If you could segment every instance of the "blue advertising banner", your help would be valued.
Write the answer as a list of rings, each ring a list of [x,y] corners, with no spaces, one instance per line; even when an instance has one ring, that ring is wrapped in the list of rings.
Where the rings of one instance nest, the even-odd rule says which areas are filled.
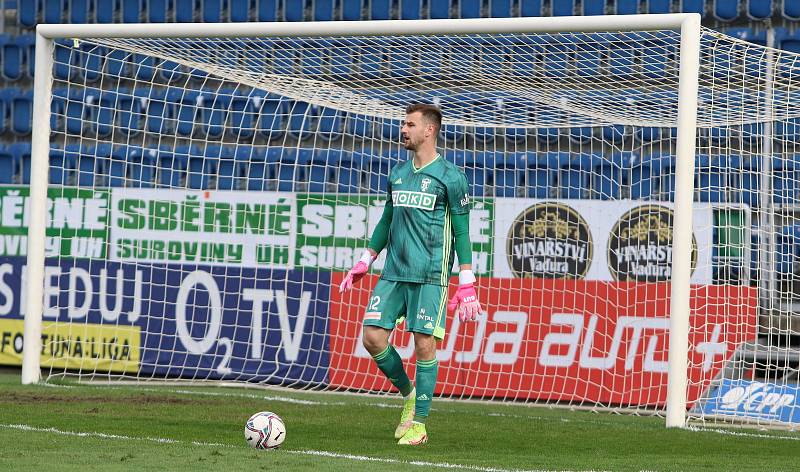
[[[139,376],[153,375],[200,379],[230,379],[278,383],[326,383],[329,362],[327,337],[330,281],[328,272],[171,264],[137,264],[85,259],[64,261],[54,266],[49,260],[45,275],[45,299],[44,322],[68,323],[73,327],[91,326],[104,329],[105,342],[93,331],[98,346],[107,344],[116,331],[130,336],[134,327],[140,333],[133,356],[139,365]],[[0,257],[0,331],[7,331],[8,342],[0,345],[0,363],[18,363],[2,356],[4,349],[12,356],[22,334],[14,332],[24,314],[25,259],[21,257]],[[88,348],[43,351],[43,365],[53,354],[72,360],[79,365]],[[68,339],[70,346],[81,345],[82,340]],[[60,339],[51,346],[67,346]],[[124,369],[131,374],[131,366]]]
[[[722,383],[712,390],[710,397],[701,407],[702,411],[707,414],[718,414],[729,415],[789,423],[800,423],[800,385],[794,384],[779,384],[742,380],[723,379]]]

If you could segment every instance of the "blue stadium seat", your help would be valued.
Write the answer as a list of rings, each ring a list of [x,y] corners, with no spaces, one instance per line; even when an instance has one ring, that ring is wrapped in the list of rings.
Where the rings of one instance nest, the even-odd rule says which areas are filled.
[[[342,20],[347,21],[358,21],[362,19],[362,11],[363,5],[362,0],[341,0],[341,14]]]
[[[194,13],[195,4],[195,0],[173,0],[173,11],[176,22],[193,22],[195,17],[195,11]]]
[[[795,1],[791,0],[784,0],[782,3],[783,7],[782,10],[782,14],[784,18],[794,21],[800,20],[800,2]]]
[[[11,101],[10,89],[0,89],[0,135],[4,134],[8,128],[9,118],[10,114],[9,110]]]
[[[172,149],[163,144],[160,148],[143,148],[136,146],[121,146],[116,152],[121,153],[126,162],[127,181],[126,182],[128,187],[139,188],[151,188],[157,185],[157,181],[159,168],[162,158],[172,154]]]
[[[798,264],[800,261],[800,225],[795,224],[792,224],[782,227],[776,238],[777,251],[775,263],[777,271],[779,275],[790,276],[796,274],[799,268]]]
[[[606,7],[606,0],[584,0],[581,4],[580,10],[580,14],[584,16],[604,15]]]
[[[557,79],[561,79],[566,78],[572,65],[575,48],[574,44],[553,41],[549,42],[545,40],[541,42],[541,47],[546,56],[547,60],[543,63],[543,70],[546,77]]]
[[[520,2],[520,16],[525,17],[537,17],[542,16],[542,0],[526,0]]]
[[[110,187],[125,187],[126,168],[125,161],[121,160],[115,159],[112,151],[113,149],[111,143],[101,143],[94,146],[90,146],[86,148],[85,154],[93,157],[95,164],[94,168],[96,173],[94,177],[94,181],[97,186]],[[81,178],[89,178],[82,175]]]
[[[610,76],[614,77],[618,80],[625,80],[625,76],[630,76],[636,72],[636,57],[637,49],[623,34],[608,34],[603,36],[606,42],[603,48],[609,51],[608,66],[608,72]]]
[[[11,105],[11,129],[14,134],[24,136],[30,135],[32,130],[33,112],[33,90],[19,93],[12,98]]]
[[[211,146],[207,146],[206,151],[206,157],[218,156],[218,161],[216,167],[216,185],[213,187],[218,190],[240,190],[244,188],[245,184],[246,170],[253,150],[252,146],[246,145],[240,146],[216,146],[220,149],[216,149]]]
[[[116,9],[116,0],[95,0],[94,9],[96,23],[113,23]]]
[[[74,185],[74,176],[76,160],[76,156],[62,148],[51,147],[49,153],[49,167],[48,172],[49,180],[49,184],[62,186],[67,185]]]
[[[233,94],[233,90],[220,90],[213,93],[201,93],[198,97],[198,103],[197,114],[201,132],[204,138],[209,139],[216,139],[222,137],[225,131],[225,127],[228,117],[228,112]]]
[[[224,146],[208,144],[204,148],[197,146],[191,146],[189,150],[189,159],[187,173],[187,188],[205,190],[211,188],[211,183],[216,181],[217,172],[219,163],[225,149]],[[176,153],[178,152],[178,148],[176,148]]]
[[[62,0],[41,0],[41,7],[42,22],[44,23],[57,24],[62,22],[62,14],[65,10],[65,2]]]
[[[147,132],[163,134],[170,133],[174,128],[174,108],[171,103],[167,103],[166,90],[162,88],[139,88],[134,91],[135,96],[146,103],[146,107],[145,128]]]
[[[401,136],[402,120],[385,118],[380,118],[379,120],[380,134],[383,139],[392,143],[401,143]]]
[[[512,5],[512,0],[489,0],[489,17],[496,18],[502,18],[511,17]]]
[[[624,141],[632,136],[632,131],[629,126],[621,125],[607,125],[602,128],[601,132],[603,140],[614,145],[621,145]]]
[[[610,200],[618,200],[622,198],[622,190],[624,186],[628,184],[628,179],[630,174],[631,162],[638,161],[638,155],[628,152],[615,152],[610,155],[594,155],[592,159],[594,172],[592,173],[591,190],[591,195],[593,199]]]
[[[337,189],[339,193],[350,194],[358,194],[363,192],[363,176],[362,169],[367,168],[367,164],[364,160],[363,153],[353,153],[346,151],[340,151],[341,153],[337,170]]]
[[[607,52],[603,50],[602,44],[603,37],[599,35],[588,35],[575,43],[574,50],[574,62],[575,72],[578,76],[587,77],[595,77],[601,74],[602,61]]]
[[[171,10],[170,6],[171,2],[170,0],[144,0],[145,4],[145,17],[149,23],[164,23],[168,21]],[[236,3],[237,0],[232,0],[232,3]]]
[[[591,142],[593,138],[593,133],[594,131],[592,127],[584,126],[578,126],[576,127],[571,127],[569,130],[569,139],[573,142],[579,145],[587,144]]]
[[[773,176],[773,202],[777,205],[797,205],[800,201],[800,160],[800,155],[791,155],[787,156],[773,156],[772,160]]]
[[[16,37],[16,41],[24,53],[24,71],[28,77],[32,79],[35,74],[35,34],[24,34]]]
[[[345,121],[345,113],[339,110],[332,108],[323,107],[320,112],[317,127],[317,135],[325,141],[331,141],[339,138],[342,134],[344,121]]]
[[[588,198],[590,195],[592,168],[594,163],[594,157],[590,154],[561,152],[559,158],[558,193],[560,198],[571,199],[581,199]]]
[[[122,50],[116,49],[112,49],[106,54],[105,63],[105,71],[106,73],[115,77],[123,77],[127,78],[132,76],[132,67],[131,63],[132,53]]]
[[[14,157],[4,144],[0,144],[0,184],[10,184],[15,183],[16,175],[16,166],[14,161]]]
[[[669,200],[670,187],[674,193],[674,185],[670,186],[670,181],[671,174],[674,167],[674,156],[653,153],[645,156],[631,157],[630,192],[630,198],[636,200]],[[666,194],[662,196],[662,188]],[[674,178],[671,180],[674,184]]]
[[[387,20],[391,19],[392,1],[390,0],[369,0],[369,19],[376,20]]]
[[[705,16],[705,0],[680,0],[680,12],[689,13],[697,13],[701,15]]]
[[[198,121],[198,100],[200,93],[194,90],[185,90],[175,89],[168,92],[167,97],[167,101],[174,105],[176,110],[174,116],[176,120],[175,133],[182,137],[191,137],[195,130],[194,126]]]
[[[735,20],[739,17],[740,5],[740,0],[714,0],[713,9],[713,16],[718,20],[727,22]]]
[[[524,161],[525,177],[525,196],[532,198],[547,198],[551,197],[556,186],[555,181],[557,174],[559,154],[555,152],[539,153],[541,152],[527,152],[521,156]]]
[[[334,20],[334,15],[336,7],[336,4],[335,0],[313,0],[313,21],[330,21]]]
[[[256,0],[256,13],[257,21],[266,22],[275,21],[277,20],[278,0]]]
[[[458,161],[463,154],[464,163],[462,167],[466,175],[470,190],[470,194],[475,197],[489,196],[488,187],[494,183],[494,170],[497,156],[494,152],[488,151],[466,151],[461,154],[456,152],[456,164],[459,165]]]
[[[3,79],[7,81],[16,81],[21,79],[24,75],[24,61],[26,52],[25,48],[18,43],[15,39],[8,35],[4,34],[0,36],[0,62],[2,65],[2,70],[0,70]]]
[[[235,94],[230,97],[230,104],[228,110],[228,123],[227,121],[228,132],[231,136],[239,138],[252,138],[255,134],[258,117],[251,98],[249,95],[237,90]]]
[[[800,143],[800,118],[789,118],[789,119],[777,122],[775,128],[775,138],[779,140],[786,141],[792,143]]]
[[[84,115],[89,121],[91,132],[98,137],[106,137],[111,135],[113,131],[117,96],[115,92],[107,90],[87,89],[84,98]]]
[[[143,0],[119,0],[119,4],[120,16],[123,23],[139,23],[141,20],[141,14],[144,9]]]
[[[459,16],[461,18],[480,18],[481,16],[482,0],[458,0]]]
[[[223,2],[223,0],[201,0],[201,18],[203,22],[210,23],[218,23],[223,21],[223,13],[224,3],[227,4],[227,2]]]
[[[527,161],[525,158],[525,153],[510,153],[496,152],[494,156],[493,183],[495,197],[507,197],[511,198],[519,196],[523,196]]]
[[[771,18],[774,10],[773,0],[747,0],[747,16],[753,20],[762,20]]]
[[[93,187],[103,182],[97,182],[97,177],[102,175],[102,169],[104,162],[97,159],[93,152],[95,148],[91,148],[86,145],[69,144],[65,146],[65,151],[75,158],[76,163],[75,168],[77,185],[83,187]]]
[[[20,184],[30,184],[31,168],[31,142],[17,142],[12,144],[7,145],[7,149],[13,157],[17,171],[17,177]]]
[[[368,115],[348,113],[345,125],[348,134],[361,138],[370,138],[374,136],[375,132],[375,118]]]
[[[84,105],[85,99],[83,90],[71,88],[69,89],[63,88],[53,90],[53,105],[55,105],[56,112],[63,116],[63,123],[59,126],[53,127],[76,137],[82,135],[85,126],[88,126],[88,116],[84,114]]]
[[[54,40],[54,59],[53,78],[65,81],[71,81],[76,77],[77,67],[73,67],[79,58],[79,54],[71,47],[73,42],[62,39]]]
[[[429,18],[434,19],[446,19],[450,17],[451,0],[429,0]],[[532,0],[535,1],[541,1],[539,0]]]
[[[27,28],[33,28],[38,23],[39,5],[39,1],[20,1],[17,5],[17,20],[20,26]]]
[[[558,142],[561,131],[560,128],[555,127],[563,118],[563,113],[560,109],[552,107],[547,107],[536,110],[537,122],[544,124],[545,123],[553,123],[553,127],[543,127],[535,129],[535,134],[538,141],[543,144],[554,144]]]
[[[291,192],[298,190],[298,184],[305,182],[305,171],[307,164],[310,160],[313,151],[309,149],[304,149],[273,147],[268,150],[267,155],[267,162],[276,165],[277,171],[277,191]]]
[[[464,101],[470,104],[469,106],[472,110],[481,109],[480,117],[476,116],[476,121],[491,122],[500,122],[502,115],[502,102],[495,98],[483,96],[474,96],[470,97],[466,97]],[[497,130],[492,127],[476,126],[473,131],[473,139],[479,145],[489,145],[494,141]]]
[[[613,13],[619,15],[630,15],[638,13],[638,0],[616,0],[613,2],[610,0],[610,3],[614,3],[613,8]]]
[[[304,20],[305,8],[305,0],[284,0],[283,17],[283,21],[295,22],[299,22]]]
[[[286,115],[286,102],[279,96],[272,94],[268,94],[264,97],[260,97],[254,92],[254,104],[258,112],[259,119],[258,122],[258,133],[263,136],[268,140],[275,140],[283,137],[285,129]]]
[[[172,152],[167,149],[158,149],[156,161],[157,165],[157,182],[160,187],[171,188],[186,188],[188,181],[188,169],[190,156],[194,146],[195,150],[194,154],[199,154],[195,146],[189,145],[176,146]]]
[[[267,164],[267,148],[260,146],[253,146],[248,154],[243,154],[247,151],[243,149],[241,156],[238,152],[236,157],[246,163],[244,168],[246,181],[246,188],[251,191],[274,190],[275,186],[274,182],[275,176],[275,166]]]
[[[325,148],[323,149],[318,149],[313,155],[309,164],[309,168],[307,176],[308,180],[308,192],[315,193],[322,193],[336,190],[336,169],[340,166],[340,162],[342,157],[342,151],[335,149]]]
[[[551,16],[573,16],[575,13],[575,3],[579,3],[572,0],[562,0],[560,1],[552,2],[551,7]]]
[[[297,140],[304,140],[312,136],[316,126],[317,107],[313,106],[306,102],[298,101],[294,101],[289,104],[289,110],[288,133]]]
[[[727,198],[726,192],[729,186],[729,172],[731,168],[729,164],[727,155],[723,156],[717,155],[711,156],[707,154],[698,154],[695,159],[695,192],[697,201],[717,203],[726,202]]]
[[[390,170],[397,163],[388,156],[378,154],[364,153],[369,162],[368,174],[369,178],[369,193],[384,195],[388,189],[388,178]]]
[[[77,63],[83,66],[77,68],[78,81],[87,83],[96,83],[102,76],[102,72],[104,61],[107,51],[105,47],[85,42],[81,42],[79,50]]]
[[[135,96],[135,93],[126,88],[121,88],[117,90],[116,111],[117,128],[131,136],[136,136],[144,130],[147,115],[143,105],[145,105],[140,97]]]
[[[654,14],[662,14],[671,13],[672,0],[647,0],[646,2],[645,13]]]

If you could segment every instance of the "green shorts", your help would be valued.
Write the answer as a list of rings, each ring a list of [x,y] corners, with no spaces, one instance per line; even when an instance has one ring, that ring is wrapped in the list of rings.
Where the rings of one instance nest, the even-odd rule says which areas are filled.
[[[405,318],[408,331],[426,334],[431,334],[438,339],[443,339],[445,335],[445,326],[447,295],[447,288],[439,285],[389,281],[380,279],[377,283],[370,297],[364,319],[364,325],[375,326],[391,330]]]

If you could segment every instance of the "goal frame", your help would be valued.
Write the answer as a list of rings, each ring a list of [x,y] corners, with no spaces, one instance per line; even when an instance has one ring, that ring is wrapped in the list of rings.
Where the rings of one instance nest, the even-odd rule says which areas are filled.
[[[103,24],[39,24],[36,30],[35,68],[33,114],[38,119],[32,133],[32,157],[27,265],[26,304],[21,382],[25,384],[38,383],[41,378],[40,363],[45,255],[46,199],[48,179],[50,122],[55,39],[170,37],[269,37],[385,35],[532,33],[680,30],[675,191],[673,230],[673,258],[670,303],[670,339],[668,351],[668,377],[666,415],[666,427],[685,427],[686,421],[690,276],[691,270],[692,214],[700,53],[701,17],[696,12],[652,15],[620,15],[552,18],[546,17],[470,19],[397,20],[346,22],[259,23]]]

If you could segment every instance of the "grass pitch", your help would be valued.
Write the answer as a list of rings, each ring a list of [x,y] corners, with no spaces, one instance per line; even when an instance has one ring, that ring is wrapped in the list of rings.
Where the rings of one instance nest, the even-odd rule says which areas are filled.
[[[150,385],[134,386],[98,386],[61,382],[49,385],[21,386],[18,372],[0,372],[0,470],[158,470],[405,471],[465,470],[502,472],[524,470],[797,470],[800,459],[800,433],[738,429],[726,430],[666,430],[663,419],[501,404],[434,401],[428,425],[430,444],[420,448],[398,447],[392,435],[402,406],[399,398],[307,393],[298,391]],[[255,452],[244,443],[243,424],[252,413],[264,410],[277,412],[287,424],[287,439],[280,450]]]

